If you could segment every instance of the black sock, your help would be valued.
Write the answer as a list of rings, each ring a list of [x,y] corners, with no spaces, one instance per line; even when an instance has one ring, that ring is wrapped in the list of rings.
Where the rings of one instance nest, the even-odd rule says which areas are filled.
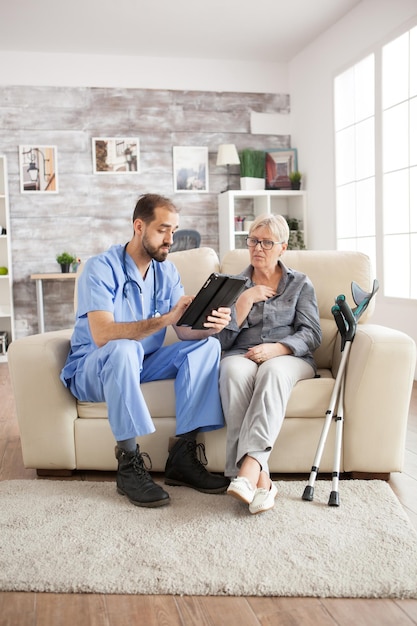
[[[186,439],[186,440],[195,441],[198,433],[199,431],[199,429],[195,429],[195,430],[185,433],[178,435],[178,437]]]
[[[117,440],[117,444],[118,448],[127,452],[135,452],[136,450],[136,438],[134,437],[129,439],[118,441]]]

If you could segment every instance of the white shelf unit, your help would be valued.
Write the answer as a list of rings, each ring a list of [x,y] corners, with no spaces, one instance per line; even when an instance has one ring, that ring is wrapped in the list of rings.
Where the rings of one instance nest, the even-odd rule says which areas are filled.
[[[279,214],[285,217],[299,220],[300,229],[304,232],[304,243],[307,248],[307,196],[305,191],[296,191],[288,190],[270,191],[266,190],[254,191],[232,190],[219,194],[218,199],[219,225],[219,250],[220,260],[229,250],[246,247],[246,237],[248,233],[246,230],[236,230],[235,217],[257,216],[263,214]]]
[[[0,275],[0,331],[7,333],[8,341],[9,345],[14,338],[14,323],[13,306],[11,248],[10,237],[10,223],[8,194],[7,173],[7,163],[5,155],[0,155],[0,226],[2,229],[0,233],[5,229],[6,233],[0,235],[0,267],[6,267],[9,273],[5,275]],[[2,352],[0,346],[0,362],[7,362],[7,353]]]

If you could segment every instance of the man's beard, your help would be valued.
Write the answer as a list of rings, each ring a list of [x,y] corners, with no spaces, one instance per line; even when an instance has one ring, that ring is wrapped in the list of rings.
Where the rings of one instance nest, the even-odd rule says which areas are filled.
[[[147,239],[145,234],[142,240],[142,245],[145,251],[150,258],[158,262],[161,262],[165,261],[169,252],[169,245],[167,246],[168,248],[160,246],[156,247],[152,246]]]

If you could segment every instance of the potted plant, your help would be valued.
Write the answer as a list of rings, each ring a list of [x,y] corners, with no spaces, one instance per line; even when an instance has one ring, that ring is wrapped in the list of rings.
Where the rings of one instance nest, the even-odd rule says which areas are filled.
[[[240,161],[240,176],[241,188],[242,190],[265,189],[265,152],[248,148],[241,151],[239,155]]]
[[[300,250],[305,250],[304,234],[300,227],[300,221],[295,218],[286,218],[289,227],[290,233],[288,244],[288,249],[291,250],[297,249]]]
[[[57,255],[56,257],[56,261],[60,264],[62,273],[67,273],[70,271],[70,267],[72,263],[76,260],[76,257],[72,255],[67,252],[63,252],[63,253]]]
[[[289,177],[291,185],[291,189],[294,190],[299,190],[301,186],[301,181],[302,175],[297,169],[296,171],[292,171],[289,175]]]

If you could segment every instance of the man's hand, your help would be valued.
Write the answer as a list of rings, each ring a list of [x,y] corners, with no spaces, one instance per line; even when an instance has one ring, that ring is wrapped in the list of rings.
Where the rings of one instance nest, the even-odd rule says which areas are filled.
[[[191,296],[187,296],[183,295],[179,300],[175,306],[166,314],[169,323],[175,326],[178,321],[189,306],[195,297]]]

